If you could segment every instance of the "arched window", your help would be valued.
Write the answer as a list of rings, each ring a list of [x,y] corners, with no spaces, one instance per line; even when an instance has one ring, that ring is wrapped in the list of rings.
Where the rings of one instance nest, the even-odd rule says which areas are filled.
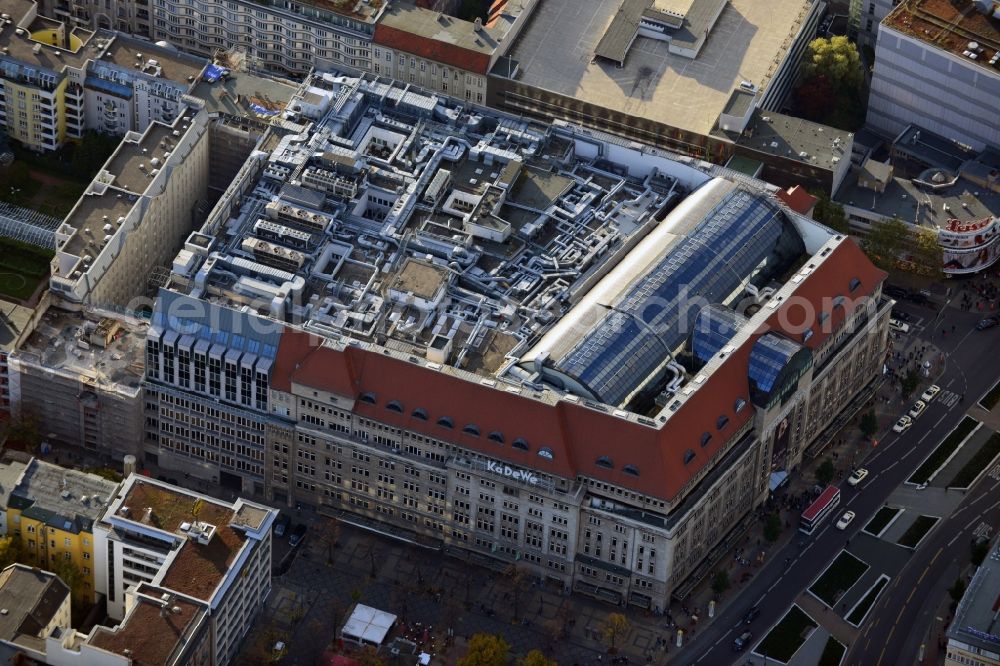
[[[530,447],[526,440],[522,438],[518,438],[513,441],[512,446],[513,448],[525,451],[529,451]]]
[[[713,436],[708,432],[704,432],[700,439],[701,446],[705,446],[709,444]]]
[[[636,465],[628,464],[623,467],[623,472],[630,475],[635,476],[639,476],[639,471]]]
[[[594,463],[599,467],[609,469],[613,469],[614,467],[613,461],[607,456],[600,456]]]
[[[363,402],[371,404],[376,404],[376,398],[375,394],[369,392],[361,393],[360,400]]]
[[[744,398],[737,398],[734,404],[734,412],[739,413],[746,406],[747,402]]]
[[[401,403],[394,400],[387,403],[386,409],[399,413],[403,413],[403,407]]]
[[[717,420],[717,429],[721,431],[728,424],[729,418],[725,415],[720,415]]]
[[[550,460],[554,460],[554,455],[552,450],[548,447],[543,446],[539,450],[537,455],[546,459]]]
[[[468,424],[463,428],[463,432],[477,437],[480,436],[480,431],[477,425],[472,424]]]
[[[437,425],[450,429],[454,427],[453,422],[451,418],[446,416],[441,416],[437,421]]]
[[[426,411],[422,408],[416,408],[412,413],[412,417],[424,421],[428,421],[428,415]]]
[[[683,460],[685,465],[689,464],[694,458],[695,454],[692,449],[688,449],[684,454]]]
[[[849,290],[852,292],[856,291],[861,285],[860,278],[855,277],[850,280],[849,286]]]
[[[488,439],[495,442],[503,444],[504,440],[503,434],[498,431],[493,431],[488,434]]]

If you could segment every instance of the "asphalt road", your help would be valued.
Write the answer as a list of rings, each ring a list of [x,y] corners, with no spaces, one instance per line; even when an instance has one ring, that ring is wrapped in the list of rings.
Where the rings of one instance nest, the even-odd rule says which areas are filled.
[[[832,518],[815,534],[794,539],[774,557],[709,626],[704,628],[680,650],[672,651],[671,663],[682,665],[744,663],[732,651],[732,641],[744,628],[740,623],[748,608],[758,604],[762,613],[750,626],[757,640],[778,621],[793,601],[846,545],[847,540],[862,528],[897,486],[903,483],[932,449],[953,429],[968,408],[1000,378],[1000,355],[994,352],[1000,342],[1000,327],[986,332],[973,331],[979,314],[948,310],[946,317],[934,309],[904,303],[898,307],[922,319],[925,331],[914,331],[947,353],[944,369],[936,381],[943,389],[966,395],[966,400],[949,408],[936,399],[908,431],[900,435],[890,432],[881,439],[878,450],[863,462],[871,474],[858,490],[843,484],[840,513],[851,508],[858,516],[846,531],[835,530]],[[880,601],[878,608],[901,608],[904,618],[890,618],[911,631],[890,632],[880,625],[868,631],[872,645],[888,641],[882,656],[884,664],[914,663],[903,659],[903,654],[915,653],[920,641],[903,646],[912,632],[925,633],[931,618],[918,618],[924,603],[930,601],[931,588],[938,579],[929,573],[919,580],[925,566],[951,539],[963,558],[968,552],[967,544],[960,543],[967,521],[982,508],[976,499],[989,492],[989,485],[981,481],[966,501],[966,508],[938,524],[916,553],[899,577],[913,575],[918,582],[900,583]],[[860,648],[855,644],[845,663],[876,664],[868,659],[863,640]],[[940,554],[934,563],[935,570],[953,558]],[[910,600],[896,598],[912,589],[916,589]],[[947,321],[949,335],[941,336],[942,321]],[[869,623],[887,613],[869,613]]]

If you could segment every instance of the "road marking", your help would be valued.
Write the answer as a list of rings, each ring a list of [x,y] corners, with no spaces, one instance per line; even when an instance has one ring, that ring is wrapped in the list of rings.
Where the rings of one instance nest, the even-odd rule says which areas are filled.
[[[928,566],[933,565],[933,564],[943,551],[943,547],[939,547],[939,548],[930,562]]]
[[[912,588],[910,593],[907,598],[905,603],[904,606],[910,602],[914,593],[916,588]],[[900,616],[902,615],[902,611],[901,609]],[[897,623],[899,618],[897,616]],[[921,578],[922,580],[923,576],[922,574]]]
[[[938,398],[938,402],[945,405],[946,407],[951,408],[955,406],[959,402],[960,396],[956,392],[946,390],[942,392]]]
[[[988,540],[993,529],[988,523],[984,522],[980,522],[977,526],[973,532],[973,536],[979,539]]]
[[[988,473],[989,477],[995,480],[1000,481],[1000,463],[995,464]]]
[[[929,566],[925,568],[918,580],[918,583],[921,583],[929,570]]]
[[[947,547],[951,547],[954,543],[962,534],[959,532],[960,533],[956,533],[954,537],[948,542]]]
[[[754,602],[754,605],[758,605],[763,601],[766,596],[766,593],[762,593],[758,599]]]
[[[976,521],[980,519],[982,514],[980,514],[974,518],[968,523],[963,527],[963,531],[969,529]]]

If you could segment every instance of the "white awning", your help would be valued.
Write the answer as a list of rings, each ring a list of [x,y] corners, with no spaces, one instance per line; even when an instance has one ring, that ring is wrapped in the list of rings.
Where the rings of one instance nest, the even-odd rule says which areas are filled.
[[[396,615],[361,604],[357,604],[351,615],[342,629],[341,634],[344,639],[377,646],[382,644],[390,629],[397,619]]]

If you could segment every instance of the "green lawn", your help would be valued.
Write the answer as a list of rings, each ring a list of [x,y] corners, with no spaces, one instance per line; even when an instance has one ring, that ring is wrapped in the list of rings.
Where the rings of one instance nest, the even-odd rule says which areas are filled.
[[[860,625],[868,611],[875,602],[879,593],[888,584],[889,578],[881,578],[866,594],[862,599],[846,618],[848,622],[856,626]]]
[[[799,648],[804,642],[809,632],[818,626],[804,611],[793,605],[780,622],[775,625],[755,650],[759,654],[788,663]]]
[[[869,567],[867,564],[846,551],[842,551],[820,578],[808,590],[829,606],[834,606],[838,599],[842,595],[853,586]]]
[[[5,295],[18,300],[25,300],[32,295],[40,282],[49,275],[49,262],[54,253],[35,246],[0,237],[0,295]]]
[[[928,531],[935,525],[939,518],[931,516],[920,515],[896,543],[906,547],[914,548]]]
[[[831,636],[829,636],[823,651],[819,660],[816,666],[839,666],[846,651],[845,646]]]
[[[864,531],[877,536],[901,510],[900,508],[883,506],[865,526],[863,529]]]
[[[948,487],[955,487],[964,488],[969,486],[986,466],[990,464],[1000,452],[1000,433],[994,433],[983,445],[979,450],[948,483]]]
[[[992,388],[979,402],[982,407],[988,411],[993,409],[1000,400],[1000,382],[997,382]]]
[[[955,429],[938,446],[908,480],[910,483],[919,484],[926,483],[929,479],[953,453],[959,445],[979,423],[976,419],[966,416]]]

